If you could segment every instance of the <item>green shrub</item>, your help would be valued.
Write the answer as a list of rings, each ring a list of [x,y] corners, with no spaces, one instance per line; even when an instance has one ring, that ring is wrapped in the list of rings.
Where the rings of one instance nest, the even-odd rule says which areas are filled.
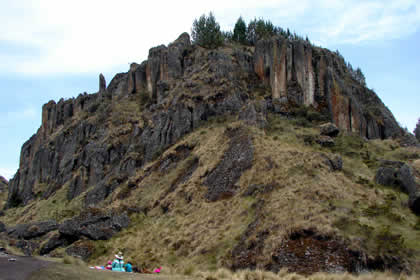
[[[191,32],[192,38],[194,43],[206,48],[213,49],[218,47],[223,44],[223,36],[220,30],[220,27],[215,18],[212,12],[210,12],[208,18],[204,13],[198,20],[196,19],[194,20],[193,25]]]

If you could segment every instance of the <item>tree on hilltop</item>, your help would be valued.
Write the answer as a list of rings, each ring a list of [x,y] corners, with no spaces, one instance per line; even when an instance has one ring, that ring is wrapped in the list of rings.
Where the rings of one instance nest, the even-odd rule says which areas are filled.
[[[208,18],[204,13],[198,20],[196,19],[194,20],[193,25],[191,32],[193,43],[197,44],[203,47],[212,49],[221,46],[223,43],[223,36],[220,30],[220,26],[217,22],[212,12],[210,12]]]
[[[272,36],[276,34],[276,29],[270,20],[266,21],[262,19],[255,19],[251,21],[250,21],[248,25],[247,32],[247,38],[248,42],[252,45],[256,45],[255,44],[258,40],[270,38]]]
[[[242,44],[246,44],[247,40],[247,28],[246,24],[242,18],[243,17],[239,17],[235,25],[233,32],[233,40]]]

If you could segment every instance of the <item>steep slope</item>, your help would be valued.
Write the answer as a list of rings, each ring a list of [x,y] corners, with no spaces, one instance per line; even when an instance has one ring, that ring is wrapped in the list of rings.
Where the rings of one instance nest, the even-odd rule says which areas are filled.
[[[256,48],[231,44],[211,51],[191,44],[188,34],[184,33],[173,44],[151,48],[147,62],[132,65],[127,73],[117,74],[106,88],[105,78],[100,75],[98,92],[67,100],[51,101],[43,106],[42,124],[37,133],[23,145],[19,170],[9,184],[6,216],[2,219],[9,227],[7,235],[15,240],[26,239],[20,245],[29,253],[73,254],[101,262],[118,249],[124,249],[125,255],[147,266],[163,262],[184,267],[200,263],[209,269],[224,266],[232,268],[260,268],[277,271],[283,266],[304,273],[319,271],[358,271],[366,269],[412,270],[420,257],[418,217],[406,207],[408,196],[398,190],[379,186],[372,181],[382,158],[409,162],[420,157],[418,148],[402,148],[392,138],[402,136],[403,132],[391,113],[374,93],[352,78],[341,56],[298,40],[293,41],[278,37],[258,42]],[[333,121],[342,132],[337,139],[319,135],[318,124],[326,121]]]

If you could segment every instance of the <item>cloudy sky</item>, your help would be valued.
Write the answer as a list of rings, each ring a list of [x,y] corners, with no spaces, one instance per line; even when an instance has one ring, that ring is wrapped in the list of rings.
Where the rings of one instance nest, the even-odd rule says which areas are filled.
[[[193,20],[203,14],[213,11],[223,30],[231,30],[238,17],[242,16],[248,22],[255,17],[269,19],[276,25],[294,31],[300,35],[309,37],[312,42],[332,50],[338,50],[355,67],[359,66],[365,74],[368,87],[373,88],[403,126],[412,131],[420,114],[420,83],[418,71],[420,64],[420,0],[414,0],[258,0],[213,0],[206,4],[194,1],[83,0],[62,1],[58,0],[0,0],[0,146],[1,150],[0,165],[0,174],[8,178],[12,177],[18,166],[21,145],[40,127],[42,105],[52,99],[58,101],[61,97],[68,98],[77,96],[81,92],[97,92],[99,73],[103,73],[109,82],[116,73],[127,71],[131,62],[141,62],[147,58],[148,49],[159,44],[168,44],[184,31],[190,31]]]

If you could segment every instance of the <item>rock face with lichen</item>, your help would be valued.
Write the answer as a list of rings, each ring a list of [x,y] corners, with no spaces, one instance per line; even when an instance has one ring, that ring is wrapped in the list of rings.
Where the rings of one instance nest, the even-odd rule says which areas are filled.
[[[261,40],[256,44],[254,56],[254,69],[259,78],[272,89],[272,99],[282,103],[312,106],[319,111],[325,112],[329,117],[340,129],[357,133],[370,139],[375,138],[386,138],[401,135],[401,129],[392,114],[384,105],[375,93],[352,78],[342,57],[328,50],[312,46],[307,42],[300,40],[291,41],[282,37],[278,37],[267,40]]]
[[[60,198],[60,203],[79,207],[66,212],[57,210],[57,222],[50,220],[7,227],[9,238],[19,239],[20,246],[29,253],[36,252],[48,254],[57,248],[66,247],[67,254],[87,258],[94,252],[92,245],[96,240],[107,240],[130,225],[129,211],[140,215],[159,210],[164,214],[171,212],[177,198],[189,205],[198,195],[208,204],[222,204],[242,193],[241,177],[259,164],[257,177],[262,177],[271,169],[282,169],[269,157],[262,158],[257,152],[262,144],[255,140],[260,134],[269,139],[270,117],[299,119],[298,112],[312,112],[313,116],[327,123],[319,127],[320,135],[300,135],[305,143],[324,149],[338,149],[343,134],[354,134],[366,139],[383,139],[403,136],[403,132],[388,109],[384,106],[375,93],[353,79],[343,59],[337,54],[302,41],[277,37],[257,42],[256,47],[229,45],[211,50],[192,45],[188,34],[184,33],[168,46],[161,45],[150,49],[147,60],[131,64],[127,72],[118,74],[107,84],[103,75],[99,75],[99,88],[97,93],[89,94],[85,93],[67,100],[51,101],[43,106],[41,128],[22,146],[19,170],[10,182],[6,208],[21,206],[32,207],[32,202]],[[370,267],[365,256],[351,251],[343,240],[309,231],[291,234],[283,245],[275,248],[267,254],[265,244],[277,227],[263,228],[262,220],[265,216],[264,200],[277,190],[284,187],[278,180],[251,183],[241,197],[262,196],[250,208],[255,217],[224,260],[232,269],[249,268],[264,268],[277,271],[286,265],[298,273],[308,259],[314,262],[311,271],[357,271],[359,267]],[[232,119],[236,126],[228,126],[212,144],[226,146],[223,154],[203,173],[203,158],[195,155],[194,149],[203,149],[198,142],[184,142],[186,135],[209,122],[225,123]],[[149,176],[155,172],[166,178],[166,183],[169,187],[160,193],[157,200],[143,205],[131,204],[140,197],[139,190],[147,187]],[[319,162],[311,165],[314,170],[327,168],[327,174],[341,175],[347,159],[335,154],[318,154]],[[410,207],[418,213],[418,194],[411,181],[405,181],[410,187]],[[193,194],[180,190],[192,177],[195,181]],[[378,177],[379,183],[395,179],[393,170]],[[320,175],[296,165],[291,172],[308,173],[314,178]],[[307,196],[313,199],[329,197],[318,191]],[[274,136],[269,148],[275,151],[277,143]],[[170,245],[180,249],[183,240]],[[405,175],[409,171],[399,167],[398,172]],[[325,263],[332,255],[337,256],[333,262]],[[278,177],[282,180],[291,174],[285,173]],[[296,152],[292,157],[297,159],[301,154]],[[97,211],[103,206],[108,212]],[[146,191],[140,195],[146,197],[150,194]],[[384,268],[393,266],[387,263]]]
[[[128,72],[116,74],[107,87],[104,76],[100,75],[98,93],[81,95],[70,100],[51,101],[43,106],[41,128],[22,147],[19,170],[10,183],[7,207],[26,204],[38,195],[47,198],[63,186],[68,185],[67,199],[72,200],[91,187],[85,202],[86,206],[103,200],[140,167],[151,160],[160,152],[213,116],[238,115],[246,124],[264,127],[267,111],[288,115],[295,106],[311,106],[332,121],[340,130],[357,133],[368,138],[385,138],[401,135],[401,130],[391,113],[382,103],[376,94],[351,78],[343,60],[336,54],[299,40],[295,41],[280,37],[259,41],[254,49],[250,47],[225,47],[213,50],[207,50],[191,44],[188,33],[184,33],[176,40],[167,46],[163,45],[150,49],[148,59],[140,64],[132,63]],[[118,121],[119,116],[113,115],[113,104],[134,99],[142,111],[137,115]],[[263,99],[257,97],[263,95]]]

